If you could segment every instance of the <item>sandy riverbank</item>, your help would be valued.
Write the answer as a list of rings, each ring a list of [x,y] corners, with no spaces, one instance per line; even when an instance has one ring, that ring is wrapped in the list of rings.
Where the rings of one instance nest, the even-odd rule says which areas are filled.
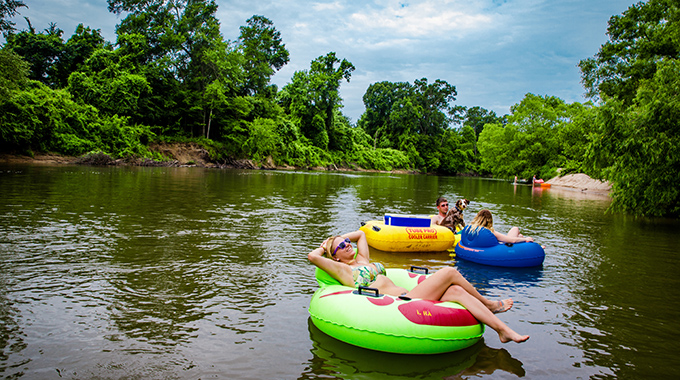
[[[611,191],[612,187],[609,182],[591,178],[588,175],[581,173],[569,174],[562,177],[555,177],[545,182],[549,184],[553,187],[556,187],[575,190],[576,191],[587,192],[608,193]]]

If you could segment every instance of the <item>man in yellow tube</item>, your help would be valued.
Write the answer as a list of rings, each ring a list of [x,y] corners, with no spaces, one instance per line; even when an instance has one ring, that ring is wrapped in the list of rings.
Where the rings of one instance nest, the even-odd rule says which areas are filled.
[[[449,205],[447,199],[443,197],[439,197],[436,201],[436,206],[438,210],[438,214],[431,217],[431,225],[435,225],[440,223],[444,218],[446,215],[448,211]]]

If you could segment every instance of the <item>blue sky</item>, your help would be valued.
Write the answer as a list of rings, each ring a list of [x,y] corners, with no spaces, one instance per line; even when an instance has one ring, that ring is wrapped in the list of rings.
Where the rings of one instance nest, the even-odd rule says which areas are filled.
[[[308,69],[312,60],[331,51],[353,63],[356,68],[349,83],[343,82],[341,86],[345,114],[356,122],[364,111],[362,96],[370,84],[382,81],[396,82],[427,78],[429,82],[440,79],[456,86],[458,94],[456,104],[469,107],[480,106],[501,115],[508,114],[511,106],[521,101],[526,93],[556,96],[568,102],[585,102],[583,87],[580,82],[579,60],[593,56],[607,39],[606,30],[609,17],[623,13],[635,0],[422,0],[418,1],[366,0],[329,1],[283,0],[274,1],[248,0],[216,0],[223,38],[234,40],[238,38],[239,28],[253,15],[262,15],[272,20],[290,53],[290,62],[274,76],[273,82],[281,87],[289,82],[295,71]],[[14,19],[18,29],[26,29],[25,15],[37,30],[43,30],[53,21],[64,31],[64,39],[69,39],[79,22],[101,31],[105,39],[115,42],[115,27],[122,18],[108,12],[106,0],[23,0],[29,9],[21,8],[19,17]]]

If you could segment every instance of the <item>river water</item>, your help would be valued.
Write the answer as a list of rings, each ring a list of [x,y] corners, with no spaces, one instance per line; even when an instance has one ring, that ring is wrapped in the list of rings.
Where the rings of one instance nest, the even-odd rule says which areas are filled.
[[[0,377],[13,379],[313,379],[596,378],[679,378],[680,289],[679,222],[670,220],[636,218],[605,213],[608,197],[558,189],[535,189],[487,179],[365,173],[218,170],[214,169],[11,165],[0,165]],[[441,195],[472,200],[464,218],[469,222],[482,207],[493,211],[496,230],[503,231],[515,225],[547,247],[544,266],[530,269],[502,269],[458,261],[447,253],[419,254],[372,252],[372,258],[390,267],[427,266],[433,269],[454,265],[489,298],[514,298],[514,308],[498,316],[519,333],[532,335],[529,342],[501,344],[493,330],[488,328],[481,343],[460,352],[429,356],[394,355],[365,350],[336,341],[317,330],[309,321],[308,304],[317,286],[306,254],[328,236],[357,229],[362,221],[380,218],[384,213],[433,214],[435,199]]]

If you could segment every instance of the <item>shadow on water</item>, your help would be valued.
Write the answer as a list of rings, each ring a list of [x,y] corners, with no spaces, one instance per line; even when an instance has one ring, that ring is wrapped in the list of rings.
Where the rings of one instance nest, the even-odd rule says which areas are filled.
[[[494,286],[498,286],[498,282],[501,278],[505,283],[521,284],[524,286],[535,286],[539,284],[543,281],[543,266],[532,267],[528,268],[508,268],[483,265],[464,260],[455,260],[455,266],[464,277],[473,284],[478,287],[483,288]]]
[[[476,377],[483,374],[490,375],[497,371],[502,371],[521,377],[526,374],[521,362],[511,356],[507,350],[491,348],[485,345],[483,340],[464,350],[444,354],[430,355],[404,355],[368,350],[339,341],[322,332],[308,319],[309,332],[313,345],[312,351],[313,356],[307,369],[299,379],[317,378],[320,374],[327,378],[344,379],[348,378],[357,379],[428,379],[432,378],[453,379]]]

